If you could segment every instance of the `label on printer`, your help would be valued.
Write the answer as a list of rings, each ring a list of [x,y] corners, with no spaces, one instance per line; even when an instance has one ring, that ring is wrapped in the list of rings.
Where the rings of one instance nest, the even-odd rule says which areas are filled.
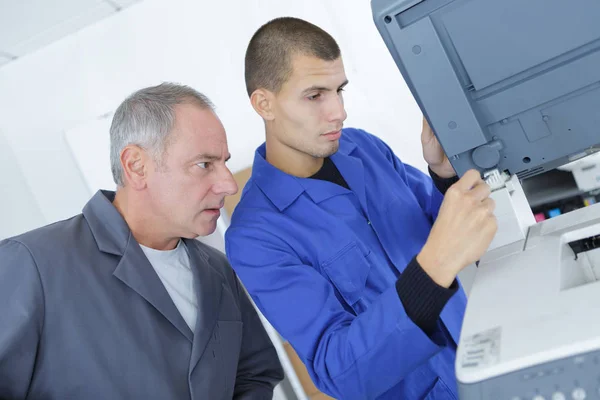
[[[501,334],[501,327],[496,327],[489,330],[473,335],[469,336],[463,341],[464,349],[461,361],[462,368],[476,368],[493,365],[498,363],[500,354]]]

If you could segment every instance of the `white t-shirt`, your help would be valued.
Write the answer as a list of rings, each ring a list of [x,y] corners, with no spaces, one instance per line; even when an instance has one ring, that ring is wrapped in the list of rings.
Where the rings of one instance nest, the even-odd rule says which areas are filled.
[[[184,243],[181,239],[176,248],[172,250],[163,251],[150,248],[140,245],[143,251],[159,277],[178,310],[189,327],[194,333],[198,309],[197,297],[194,288],[194,280],[193,273],[191,269],[189,256]]]

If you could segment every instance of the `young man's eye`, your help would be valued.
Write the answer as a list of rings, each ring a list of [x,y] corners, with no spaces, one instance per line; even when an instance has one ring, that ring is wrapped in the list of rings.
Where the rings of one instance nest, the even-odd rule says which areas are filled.
[[[314,95],[312,95],[307,97],[308,100],[314,100],[318,99],[321,95],[322,94],[318,93]]]

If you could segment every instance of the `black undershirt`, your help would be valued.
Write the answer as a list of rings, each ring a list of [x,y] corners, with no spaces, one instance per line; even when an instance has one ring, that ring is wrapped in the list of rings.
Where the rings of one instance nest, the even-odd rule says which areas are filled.
[[[331,182],[339,185],[349,190],[349,186],[331,159],[328,157],[324,159],[322,167],[313,175],[309,178],[322,180]]]
[[[458,285],[456,279],[448,289],[437,285],[421,267],[414,256],[396,282],[396,290],[407,314],[416,325],[424,332],[429,335],[434,332],[441,312],[448,301],[458,289]],[[347,189],[351,190],[340,172],[331,159],[327,156],[324,160],[322,168],[309,178],[332,182]],[[436,187],[443,195],[451,185],[457,181],[458,177],[442,178],[429,169],[429,173]]]

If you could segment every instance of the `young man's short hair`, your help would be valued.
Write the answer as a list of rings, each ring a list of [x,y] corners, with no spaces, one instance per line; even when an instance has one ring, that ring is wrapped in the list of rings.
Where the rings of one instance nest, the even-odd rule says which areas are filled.
[[[296,54],[311,56],[327,61],[334,61],[340,57],[340,48],[332,36],[317,26],[301,19],[290,17],[282,17],[270,21],[258,29],[252,38],[248,46],[245,59],[245,76],[247,92],[249,96],[257,89],[262,88],[277,93],[292,73],[292,56]]]

